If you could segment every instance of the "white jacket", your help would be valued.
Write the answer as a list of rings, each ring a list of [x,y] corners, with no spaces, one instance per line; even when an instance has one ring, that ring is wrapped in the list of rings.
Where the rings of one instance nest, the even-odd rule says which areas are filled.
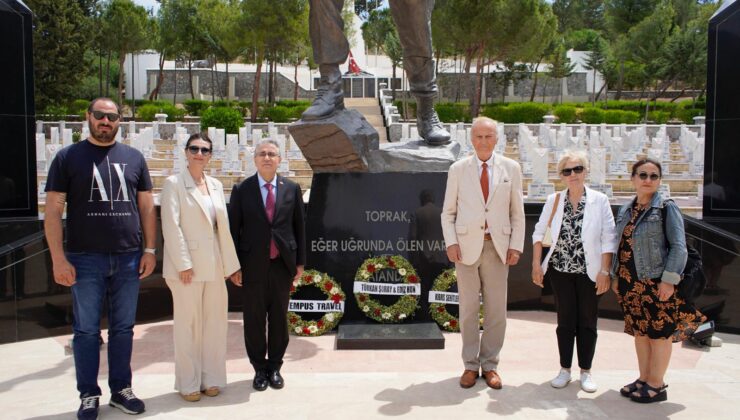
[[[601,267],[601,258],[603,253],[616,253],[618,246],[614,219],[608,198],[605,194],[586,187],[586,204],[584,208],[581,236],[585,255],[587,274],[593,282],[602,268],[609,270],[609,267]],[[542,263],[543,273],[547,270],[550,257],[556,245],[562,224],[564,207],[567,196],[567,189],[560,192],[559,200],[556,212],[551,222],[552,244]],[[556,194],[551,194],[546,201],[532,235],[533,244],[542,241],[546,230],[548,221],[552,212]]]

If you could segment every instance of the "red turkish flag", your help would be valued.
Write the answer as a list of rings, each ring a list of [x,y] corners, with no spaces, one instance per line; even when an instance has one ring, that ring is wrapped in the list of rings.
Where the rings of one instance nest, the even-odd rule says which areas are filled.
[[[356,62],[350,50],[349,54],[348,71],[349,72],[356,75],[360,74],[362,70],[360,68]]]

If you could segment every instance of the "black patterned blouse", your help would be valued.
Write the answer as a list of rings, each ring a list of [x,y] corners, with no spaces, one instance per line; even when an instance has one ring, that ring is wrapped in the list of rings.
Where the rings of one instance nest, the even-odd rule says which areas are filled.
[[[583,220],[583,215],[586,202],[586,193],[585,189],[575,211],[568,197],[568,193],[566,189],[565,196],[565,203],[563,213],[563,217],[558,239],[550,259],[550,266],[560,272],[579,274],[587,274],[584,249],[581,235]]]

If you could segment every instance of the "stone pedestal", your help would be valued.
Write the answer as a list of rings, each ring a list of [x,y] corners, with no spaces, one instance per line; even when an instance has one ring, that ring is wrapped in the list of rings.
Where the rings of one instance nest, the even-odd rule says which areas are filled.
[[[404,349],[444,349],[445,340],[437,325],[433,323],[421,323],[417,324],[382,324],[340,325],[336,338],[336,350],[381,350]]]
[[[449,168],[458,158],[461,148],[460,143],[454,142],[441,146],[429,146],[422,140],[412,140],[407,142],[383,144],[380,149],[369,153],[369,171],[374,173],[391,172],[447,172]]]
[[[379,148],[379,137],[377,132],[360,113],[354,110],[344,110],[324,120],[312,121],[306,121],[300,120],[287,128],[302,151],[304,156],[315,173],[330,172],[368,172],[368,153]]]

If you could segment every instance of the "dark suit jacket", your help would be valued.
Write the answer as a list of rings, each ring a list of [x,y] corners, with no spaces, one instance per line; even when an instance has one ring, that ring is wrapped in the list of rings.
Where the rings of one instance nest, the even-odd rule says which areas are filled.
[[[296,265],[305,265],[306,252],[305,243],[304,206],[300,186],[281,176],[277,176],[277,191],[275,213],[271,224],[268,220],[260,190],[257,173],[233,187],[228,210],[231,232],[246,282],[253,278],[265,278],[269,264],[270,239],[274,238],[282,259],[293,277],[297,272]]]

